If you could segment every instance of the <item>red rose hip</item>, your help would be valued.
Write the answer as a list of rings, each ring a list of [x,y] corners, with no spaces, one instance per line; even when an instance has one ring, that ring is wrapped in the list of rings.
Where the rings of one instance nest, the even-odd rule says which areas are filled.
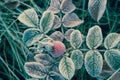
[[[66,50],[66,48],[64,44],[60,41],[53,41],[53,51],[52,56],[54,57],[58,57],[64,54]]]

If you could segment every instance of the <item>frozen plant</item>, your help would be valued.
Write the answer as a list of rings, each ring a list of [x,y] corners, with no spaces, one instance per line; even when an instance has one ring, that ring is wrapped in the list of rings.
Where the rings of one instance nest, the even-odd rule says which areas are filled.
[[[86,70],[89,75],[96,78],[101,74],[103,66],[103,59],[105,59],[105,61],[112,70],[116,70],[119,71],[120,69],[120,50],[118,49],[118,45],[120,41],[120,34],[116,33],[109,33],[104,40],[101,28],[97,25],[94,26],[89,29],[87,34],[85,37],[79,30],[73,29],[69,29],[65,32],[65,36],[62,32],[58,31],[57,31],[53,33],[49,37],[49,33],[52,29],[56,25],[58,29],[62,23],[65,27],[74,27],[78,25],[78,22],[80,25],[81,20],[79,19],[75,13],[71,13],[75,8],[76,7],[72,4],[71,0],[60,0],[62,1],[56,0],[51,0],[51,2],[50,6],[47,11],[45,11],[42,15],[41,19],[39,21],[36,11],[32,8],[24,11],[18,16],[18,20],[28,26],[28,29],[25,30],[23,34],[23,40],[24,42],[29,48],[34,47],[33,50],[34,48],[35,53],[37,52],[33,58],[34,60],[30,62],[29,61],[25,63],[24,68],[28,75],[32,77],[31,79],[34,80],[42,79],[45,80],[71,80],[75,74],[75,72],[83,67],[85,67]],[[97,14],[90,13],[93,18],[97,21],[99,21],[102,16],[104,11],[103,12],[102,10],[101,15],[97,13]],[[53,13],[59,13],[57,12],[62,12],[65,14],[63,18],[57,16]],[[69,48],[65,47],[68,46],[63,41],[64,37],[69,44]],[[92,9],[90,0],[89,2],[89,10],[91,10]],[[104,45],[104,50],[98,48],[102,45]],[[84,50],[82,47],[83,43],[84,45],[85,43],[86,47]],[[96,1],[96,0],[91,0],[96,2],[97,3],[101,4],[102,3]],[[69,11],[66,11],[66,8],[69,8]],[[104,52],[104,55],[101,54],[101,52]],[[95,15],[97,16],[92,16]],[[57,21],[59,22],[54,22]]]

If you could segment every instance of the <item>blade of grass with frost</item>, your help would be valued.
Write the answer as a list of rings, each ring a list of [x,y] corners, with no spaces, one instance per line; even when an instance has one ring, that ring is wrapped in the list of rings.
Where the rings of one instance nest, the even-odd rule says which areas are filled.
[[[29,27],[38,27],[38,20],[39,22],[38,16],[36,12],[33,8],[25,10],[18,16],[18,20]]]
[[[102,17],[104,13],[106,8],[107,0],[89,0],[88,6],[88,10],[91,16],[94,20],[99,22],[99,21]]]
[[[70,14],[65,14],[62,20],[64,26],[70,28],[70,27],[74,27],[79,25],[83,23],[84,21],[80,19],[79,18],[75,13],[68,13]]]
[[[57,29],[61,27],[61,20],[56,14],[55,17],[53,25],[53,29]]]
[[[48,11],[51,11],[55,13],[59,13],[60,9],[60,1],[58,0],[51,0],[50,7],[49,6]]]
[[[62,11],[62,12],[66,14],[66,13],[70,13],[76,9],[75,5],[73,4],[71,0],[62,0],[60,7],[60,8]]]

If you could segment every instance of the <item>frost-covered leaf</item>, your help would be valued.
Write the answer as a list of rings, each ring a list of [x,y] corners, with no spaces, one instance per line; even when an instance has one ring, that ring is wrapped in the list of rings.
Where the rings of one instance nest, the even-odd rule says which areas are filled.
[[[82,42],[82,36],[79,30],[75,30],[71,33],[70,38],[70,43],[73,48],[79,48],[81,46]]]
[[[86,43],[88,47],[88,48],[93,49],[95,49],[99,47],[102,43],[103,39],[102,32],[100,27],[96,25],[97,26],[93,26],[93,27],[89,29],[86,39]]]
[[[110,33],[110,35],[109,33],[105,39],[104,43],[104,47],[107,49],[110,49],[116,46],[120,41],[120,34],[114,33]]]
[[[81,51],[79,50],[73,50],[71,55],[71,59],[72,59],[75,65],[76,70],[77,69],[81,69],[81,68],[83,64],[83,55]]]
[[[53,29],[58,29],[61,25],[61,20],[56,14],[55,17],[53,25]]]
[[[29,29],[28,29],[24,31],[22,40],[26,43],[27,46],[31,46],[32,45],[36,42],[40,40],[43,36],[43,35],[40,31],[40,30],[35,28],[31,28]]]
[[[40,41],[39,42],[37,48],[38,52],[43,52],[45,48],[46,51],[45,47],[48,43],[52,42],[52,39],[50,38],[44,38]]]
[[[60,8],[62,11],[62,12],[66,14],[66,13],[70,13],[76,9],[75,5],[73,4],[71,0],[62,0]]]
[[[119,49],[120,51],[120,41],[117,45],[117,49]]]
[[[59,70],[62,75],[63,76],[67,79],[71,80],[70,79],[74,76],[75,71],[75,67],[73,62],[71,58],[65,57],[63,57],[60,62],[59,65]]]
[[[56,31],[49,36],[54,40],[56,40],[63,41],[64,37],[64,36],[60,31]]]
[[[65,39],[68,41],[70,41],[70,37],[71,33],[75,30],[73,29],[68,29],[65,33]]]
[[[5,2],[5,6],[9,9],[13,9],[17,8],[20,4],[20,2],[16,0],[9,0],[11,1],[7,0]],[[1,3],[1,0],[0,2]],[[0,4],[0,5],[1,5],[2,4]]]
[[[95,21],[99,21],[103,15],[106,8],[107,0],[89,0],[88,6],[88,10],[91,16]]]
[[[91,75],[92,77],[96,77],[101,73],[103,65],[103,60],[102,56],[98,51],[94,50],[91,50],[87,52],[85,56],[85,66],[86,70],[90,76]]]
[[[84,21],[80,19],[79,18],[75,13],[68,13],[70,14],[65,14],[62,20],[64,26],[70,28],[70,27],[74,27],[79,25],[83,23]]]
[[[42,32],[46,33],[50,31],[53,25],[55,16],[54,16],[53,12],[47,11],[45,11],[42,16],[41,20],[40,21],[40,28],[42,31]]]
[[[45,66],[47,67],[51,67],[53,65],[54,61],[52,58],[53,57],[51,57],[47,54],[41,54],[43,53],[35,55],[34,59],[38,62],[39,62]]]
[[[116,70],[119,68],[120,68],[120,51],[116,49],[110,49],[112,50],[108,50],[104,53],[104,57],[107,63],[111,69]]]
[[[48,38],[43,38],[41,41],[41,43],[44,43],[42,44],[47,43],[53,41],[51,40],[53,39],[46,37]]]
[[[18,20],[26,25],[30,27],[37,27],[38,25],[38,16],[36,12],[33,8],[29,9],[28,9],[24,11],[18,16]]]
[[[48,11],[53,11],[51,12],[58,13],[60,10],[60,1],[58,0],[51,0],[50,7],[49,6]]]
[[[46,77],[47,70],[46,70],[45,66],[40,63],[34,62],[26,62],[24,66],[25,70],[29,76],[33,77],[34,78],[42,78]]]
[[[59,73],[52,71],[50,71],[49,74],[49,76],[47,76],[46,80],[65,80]]]

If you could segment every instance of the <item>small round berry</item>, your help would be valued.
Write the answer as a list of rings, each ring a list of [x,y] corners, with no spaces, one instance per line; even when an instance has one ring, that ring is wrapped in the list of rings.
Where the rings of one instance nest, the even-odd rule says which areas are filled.
[[[54,57],[58,57],[64,54],[66,50],[66,48],[64,44],[60,41],[53,41],[53,51],[52,56]]]

